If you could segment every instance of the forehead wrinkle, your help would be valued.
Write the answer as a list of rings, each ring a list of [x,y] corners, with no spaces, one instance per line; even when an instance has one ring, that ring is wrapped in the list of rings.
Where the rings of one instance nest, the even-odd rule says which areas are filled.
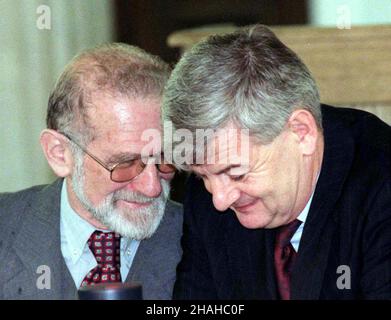
[[[241,164],[223,164],[219,165],[217,164],[215,165],[198,165],[192,166],[192,168],[193,172],[197,174],[197,170],[198,171],[198,175],[201,174],[205,174],[218,175],[226,172],[233,168],[236,168],[241,166]]]
[[[115,95],[109,92],[103,92],[95,94],[91,102],[90,116],[94,123],[104,120],[105,125],[99,128],[106,128],[111,125],[121,131],[130,130],[134,132],[145,130],[148,123],[152,123],[152,120],[158,120],[159,124],[155,127],[161,128],[160,119],[160,100],[154,97],[138,98],[131,98],[119,95]]]

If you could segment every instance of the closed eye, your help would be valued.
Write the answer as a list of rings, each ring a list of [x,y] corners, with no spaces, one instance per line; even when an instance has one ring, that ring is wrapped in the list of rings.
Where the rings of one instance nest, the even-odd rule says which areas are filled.
[[[240,181],[244,179],[245,175],[246,174],[241,174],[243,175],[233,176],[231,175],[229,176],[231,180],[236,181]]]
[[[206,176],[202,175],[199,174],[194,172],[194,174],[197,180],[201,180],[206,179]]]
[[[200,175],[195,173],[196,174],[194,174],[196,179],[199,180],[203,179],[202,178]]]

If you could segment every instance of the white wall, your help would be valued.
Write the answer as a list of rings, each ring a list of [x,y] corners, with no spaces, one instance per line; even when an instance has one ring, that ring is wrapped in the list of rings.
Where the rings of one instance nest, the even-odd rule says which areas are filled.
[[[67,62],[77,53],[84,48],[93,46],[102,42],[113,41],[113,12],[111,0],[0,0],[0,192],[17,190],[23,188],[52,181],[54,177],[49,168],[43,155],[38,141],[40,132],[45,126],[45,118],[48,95],[56,79]],[[42,5],[46,5],[45,11],[36,11]],[[50,12],[50,19],[42,19],[47,17]]]
[[[336,26],[349,15],[351,21],[351,25],[385,24],[391,24],[391,0],[309,0],[309,22],[314,25],[323,26]]]

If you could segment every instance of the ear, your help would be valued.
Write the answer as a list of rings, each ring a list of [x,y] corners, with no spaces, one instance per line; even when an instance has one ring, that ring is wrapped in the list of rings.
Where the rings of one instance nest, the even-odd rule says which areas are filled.
[[[60,177],[64,177],[68,176],[72,172],[73,164],[73,157],[69,149],[68,145],[68,141],[66,137],[54,130],[46,129],[41,132],[40,139],[40,143],[48,163],[56,175]]]
[[[291,132],[295,135],[298,140],[300,149],[304,155],[311,155],[315,152],[318,140],[320,136],[320,132],[315,119],[313,115],[308,111],[304,109],[300,109],[294,111],[291,115],[288,121],[288,127]]]

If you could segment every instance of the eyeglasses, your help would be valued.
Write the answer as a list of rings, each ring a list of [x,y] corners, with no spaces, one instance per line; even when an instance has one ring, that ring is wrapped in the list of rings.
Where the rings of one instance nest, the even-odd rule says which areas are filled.
[[[105,169],[110,172],[110,179],[114,182],[127,182],[135,178],[142,173],[147,164],[143,160],[141,157],[126,161],[117,163],[111,166],[104,165],[104,162],[89,152],[77,142],[68,135],[62,132],[59,132],[63,135],[69,140],[79,147],[80,149],[94,160]],[[161,163],[155,164],[159,172],[166,174],[170,174],[176,171],[174,165],[165,162],[162,155]]]

